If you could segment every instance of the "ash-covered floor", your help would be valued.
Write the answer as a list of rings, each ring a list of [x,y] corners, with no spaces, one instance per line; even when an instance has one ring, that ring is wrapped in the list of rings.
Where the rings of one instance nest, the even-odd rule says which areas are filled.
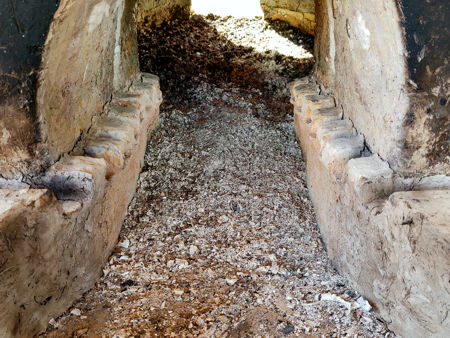
[[[130,207],[118,244],[98,284],[60,318],[52,321],[45,337],[255,337],[312,336],[335,337],[347,336],[392,337],[385,324],[369,311],[365,302],[330,265],[319,232],[305,182],[305,168],[300,147],[295,138],[287,88],[290,81],[308,74],[312,68],[311,39],[279,23],[269,25],[263,19],[226,18],[195,16],[188,22],[175,22],[153,31],[140,32],[141,64],[143,70],[159,75],[165,100],[161,108],[161,127],[151,136],[136,196]]]

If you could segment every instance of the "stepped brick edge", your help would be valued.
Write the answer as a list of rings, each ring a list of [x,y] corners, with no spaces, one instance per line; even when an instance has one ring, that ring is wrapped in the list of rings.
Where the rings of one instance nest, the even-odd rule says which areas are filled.
[[[46,328],[49,320],[62,314],[75,300],[92,287],[99,277],[102,269],[116,243],[127,208],[134,194],[144,155],[149,131],[157,126],[159,119],[159,106],[162,100],[158,77],[143,72],[126,93],[117,93],[103,113],[94,119],[88,134],[79,143],[73,152],[65,156],[50,168],[46,173],[27,182],[0,182],[0,297],[2,305],[0,312],[0,337],[32,336]]]
[[[450,217],[450,177],[442,175],[427,177],[405,178],[394,172],[384,160],[364,148],[364,136],[360,135],[341,108],[335,106],[335,99],[328,95],[321,95],[320,87],[314,78],[302,78],[291,84],[291,100],[295,108],[294,112],[295,128],[307,162],[307,173],[310,192],[316,211],[320,228],[331,260],[361,294],[368,299],[383,317],[390,320],[389,326],[397,333],[405,337],[418,336],[432,336],[439,337],[450,336],[449,303],[450,229],[447,224]]]

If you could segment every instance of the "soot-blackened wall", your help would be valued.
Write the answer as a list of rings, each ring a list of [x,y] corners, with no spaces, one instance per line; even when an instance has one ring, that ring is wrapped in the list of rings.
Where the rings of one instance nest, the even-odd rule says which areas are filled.
[[[403,10],[405,21],[405,33],[408,52],[408,67],[411,80],[419,96],[416,100],[427,116],[424,128],[433,136],[425,155],[427,165],[434,166],[441,164],[446,166],[446,173],[449,174],[450,134],[450,62],[449,58],[450,44],[450,3],[446,0],[434,0],[428,1],[411,0],[403,2]],[[415,140],[412,136],[406,145],[408,150],[413,150],[421,140]],[[414,129],[416,114],[414,108],[410,110],[409,121]]]
[[[316,73],[323,84],[334,92],[347,117],[351,118],[358,131],[364,135],[368,148],[388,162],[393,169],[407,176],[441,174],[450,174],[449,143],[449,126],[450,120],[449,103],[450,87],[448,58],[449,42],[449,5],[446,0],[416,1],[399,1],[355,0],[351,1],[335,0],[316,1],[316,16],[317,22],[315,51],[316,63]]]
[[[41,140],[36,116],[35,101],[36,83],[42,56],[42,51],[53,16],[59,5],[59,0],[0,0],[0,21],[1,25],[0,34],[0,177],[19,177],[25,174],[38,170],[46,152],[38,146]],[[37,161],[36,157],[42,159]]]

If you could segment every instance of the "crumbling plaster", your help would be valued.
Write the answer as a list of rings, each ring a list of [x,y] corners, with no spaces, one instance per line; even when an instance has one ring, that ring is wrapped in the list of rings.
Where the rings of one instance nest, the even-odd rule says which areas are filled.
[[[316,63],[316,73],[326,90],[334,93],[346,116],[351,119],[360,133],[364,134],[367,147],[387,161],[391,167],[406,175],[450,173],[449,138],[450,111],[446,89],[449,76],[448,59],[443,51],[448,49],[448,31],[444,22],[448,17],[448,4],[444,1],[436,0],[425,3],[402,3],[395,1],[357,1],[325,0],[316,2],[316,18],[317,22],[315,51]],[[412,60],[420,59],[428,56],[428,75],[423,74],[427,67]],[[442,8],[441,12],[437,14],[433,8]]]

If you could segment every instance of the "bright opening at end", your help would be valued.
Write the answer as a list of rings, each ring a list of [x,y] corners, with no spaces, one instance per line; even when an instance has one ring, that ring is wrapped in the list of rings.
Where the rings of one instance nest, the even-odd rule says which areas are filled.
[[[219,0],[192,0],[192,9],[196,14],[207,15],[211,13],[223,17],[232,16],[231,21],[235,21],[234,30],[230,32],[226,18],[222,21],[214,22],[213,25],[219,32],[232,42],[241,45],[254,48],[257,52],[264,53],[271,53],[276,52],[283,55],[298,58],[310,58],[313,56],[303,46],[297,45],[287,38],[280,35],[263,20],[263,13],[260,4],[260,0],[229,0],[225,1]],[[243,23],[241,18],[250,18],[250,21]],[[257,21],[255,17],[261,17]],[[248,38],[241,38],[246,35]]]
[[[257,16],[263,16],[262,10],[260,6],[260,0],[229,0],[225,1],[221,0],[192,0],[192,8],[195,13],[202,15],[206,15],[212,13],[221,16],[227,16],[229,15],[237,17],[246,17],[251,18]]]

